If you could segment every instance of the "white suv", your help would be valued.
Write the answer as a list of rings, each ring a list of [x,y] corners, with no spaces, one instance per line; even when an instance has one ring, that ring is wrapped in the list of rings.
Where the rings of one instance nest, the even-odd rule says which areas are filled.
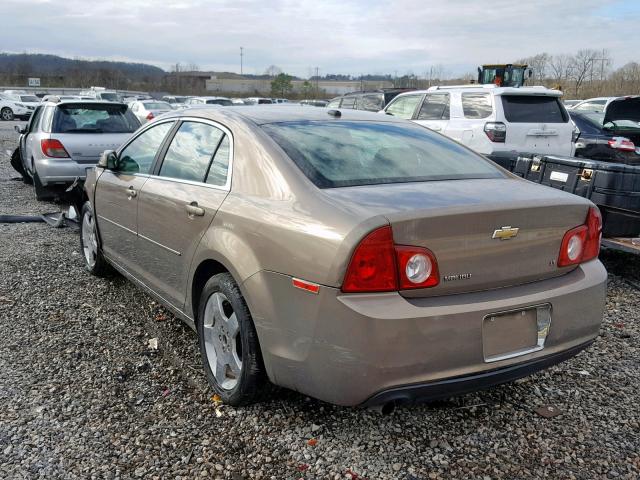
[[[541,87],[497,87],[493,85],[472,85],[464,86],[431,87],[427,90],[406,92],[395,97],[382,112],[414,121],[451,138],[482,154],[488,155],[500,152],[525,152],[571,156],[574,152],[574,125],[560,99],[562,92]]]

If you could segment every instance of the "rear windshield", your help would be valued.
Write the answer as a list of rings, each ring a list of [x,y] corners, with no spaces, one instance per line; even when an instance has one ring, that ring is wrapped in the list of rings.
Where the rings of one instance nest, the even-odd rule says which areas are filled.
[[[568,117],[558,98],[549,96],[519,95],[501,95],[505,117],[508,122],[515,123],[568,123]]]
[[[263,129],[276,141],[310,180],[319,188],[327,188],[362,185],[458,179],[489,178],[500,178],[504,175],[487,160],[456,143],[421,126],[409,124],[399,124],[380,122],[326,121],[303,121],[262,125]]]
[[[52,133],[129,133],[135,131],[140,125],[134,114],[125,105],[91,104],[70,104],[68,105],[62,105],[57,108],[53,120]]]

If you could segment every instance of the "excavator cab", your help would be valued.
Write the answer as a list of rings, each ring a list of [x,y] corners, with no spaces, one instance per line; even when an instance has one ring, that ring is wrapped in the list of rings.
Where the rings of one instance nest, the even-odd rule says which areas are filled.
[[[494,84],[503,87],[522,87],[526,79],[532,77],[532,69],[523,64],[494,64],[490,65],[484,65],[478,68],[478,84]]]

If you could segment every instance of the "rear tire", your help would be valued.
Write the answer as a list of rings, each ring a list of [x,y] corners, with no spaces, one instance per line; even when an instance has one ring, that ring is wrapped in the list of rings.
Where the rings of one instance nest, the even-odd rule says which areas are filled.
[[[80,248],[84,261],[85,267],[93,276],[103,277],[110,273],[110,267],[103,255],[100,247],[94,213],[90,202],[86,201],[82,207],[80,222],[81,227],[80,232]]]
[[[11,121],[14,119],[14,115],[12,110],[8,107],[4,107],[0,112],[0,118],[5,121]]]
[[[254,402],[265,389],[266,379],[258,337],[247,305],[233,277],[228,273],[222,273],[214,276],[208,280],[203,289],[198,312],[197,330],[202,361],[208,382],[224,403],[234,406],[246,405]]]
[[[10,162],[12,166],[22,177],[23,182],[26,184],[32,184],[33,181],[24,168],[21,157],[19,148],[16,148],[12,154]]]

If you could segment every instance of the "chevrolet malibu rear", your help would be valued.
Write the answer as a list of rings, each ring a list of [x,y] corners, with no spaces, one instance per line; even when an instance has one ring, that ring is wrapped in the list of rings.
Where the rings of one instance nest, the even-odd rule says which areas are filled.
[[[88,201],[83,210],[82,242],[88,269],[95,273],[106,261],[141,285],[197,330],[205,372],[212,387],[227,403],[238,405],[256,400],[265,380],[338,405],[368,405],[423,401],[456,395],[513,380],[570,358],[593,342],[598,334],[605,302],[606,272],[598,258],[602,222],[597,208],[586,199],[517,178],[465,147],[414,123],[372,113],[274,106],[237,109],[188,109],[167,115],[136,133],[145,145],[157,145],[144,155],[153,163],[131,168],[139,150],[135,140],[103,161],[86,181]],[[226,133],[192,135],[203,123]],[[218,187],[210,187],[210,172],[214,172]],[[178,180],[187,171],[190,181]]]

